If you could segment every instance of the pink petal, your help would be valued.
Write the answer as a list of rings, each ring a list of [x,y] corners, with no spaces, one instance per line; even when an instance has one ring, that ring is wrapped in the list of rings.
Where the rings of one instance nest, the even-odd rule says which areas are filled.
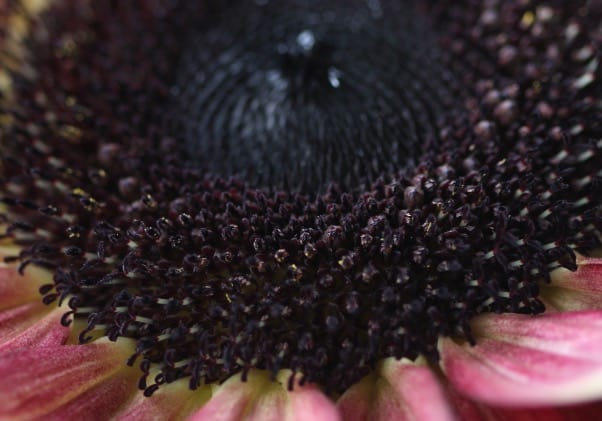
[[[579,405],[556,407],[530,408],[508,408],[492,407],[468,400],[452,390],[448,390],[449,397],[453,403],[459,418],[464,421],[580,421],[600,419],[600,414],[602,414],[602,402],[598,402]]]
[[[4,355],[10,351],[20,348],[46,347],[53,345],[63,345],[67,340],[70,332],[69,328],[62,326],[60,322],[61,318],[65,311],[64,309],[47,307],[40,302],[27,303],[11,309],[0,311],[0,355]]]
[[[577,403],[602,398],[602,316],[602,312],[593,311],[574,313],[555,313],[533,316],[511,314],[482,316],[475,320],[474,327],[477,345],[473,347],[465,343],[458,343],[448,338],[442,339],[440,345],[442,367],[454,387],[469,397],[494,405],[529,406],[547,406]]]
[[[573,272],[563,268],[555,270],[551,275],[552,283],[542,288],[542,298],[548,308],[554,309],[558,311],[570,311],[591,310],[593,309],[602,310],[602,259],[578,256],[577,261],[578,267],[577,271]]]
[[[287,419],[291,421],[302,421],[307,419],[311,420],[332,421],[337,421],[341,419],[339,412],[331,400],[323,394],[321,390],[314,385],[307,385],[302,387],[297,385],[294,390],[290,392],[286,391],[290,404],[290,415]]]
[[[137,370],[127,367],[124,362],[132,352],[133,346],[124,340],[121,344],[105,341],[84,345],[58,345],[19,350],[0,357],[0,419],[31,419],[41,417],[49,417],[58,419],[89,418],[105,418],[130,399],[131,395],[137,392],[136,383],[138,374]]]
[[[442,421],[454,419],[453,413],[440,384],[433,372],[427,367],[414,364],[405,360],[399,361],[392,359],[388,359],[382,362],[378,370],[350,388],[338,401],[338,405],[344,419],[352,421],[377,420],[438,420]]]
[[[44,421],[87,420],[105,420],[110,419],[125,406],[129,404],[128,400],[135,394],[142,395],[141,391],[137,390],[137,379],[132,373],[121,370],[100,382],[64,404],[53,411],[43,416]],[[137,418],[140,419],[149,420],[153,418]]]
[[[145,397],[141,390],[127,406],[125,410],[118,414],[115,419],[120,421],[131,420],[143,420],[147,421],[154,420],[158,421],[183,419],[188,415],[193,413],[205,404],[212,396],[213,386],[204,386],[194,391],[189,390],[187,380],[180,380],[173,383],[161,386],[151,397]]]
[[[2,255],[0,252],[0,310],[12,308],[28,302],[41,301],[41,296],[38,291],[39,287],[44,284],[52,283],[52,278],[48,271],[33,267],[28,268],[24,276],[20,275],[16,268],[12,265],[7,265],[2,262]]]
[[[495,408],[491,409],[491,413],[495,415],[495,419],[502,421],[572,421],[599,420],[602,415],[602,404],[588,404],[586,405],[564,407],[527,409],[517,409]]]
[[[210,401],[192,416],[191,420],[198,421],[235,421],[239,420],[276,421],[300,421],[304,420],[321,421],[334,421],[340,419],[337,409],[331,401],[318,389],[312,385],[296,385],[293,391],[289,392],[286,388],[286,374],[280,382],[272,381],[268,373],[254,369],[249,374],[247,382],[242,382],[239,376],[233,376],[217,389]]]

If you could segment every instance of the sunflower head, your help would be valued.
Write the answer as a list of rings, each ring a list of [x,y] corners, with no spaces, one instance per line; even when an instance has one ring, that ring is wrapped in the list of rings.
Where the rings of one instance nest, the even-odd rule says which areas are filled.
[[[54,278],[38,288],[44,302],[68,305],[61,322],[72,327],[78,342],[130,340],[135,344],[127,362],[140,368],[139,388],[149,397],[164,384],[185,380],[191,390],[263,369],[275,380],[286,369],[288,386],[318,383],[333,395],[344,392],[390,357],[438,364],[441,337],[476,342],[470,323],[484,313],[543,313],[540,291],[556,268],[577,269],[575,250],[585,254],[601,246],[602,135],[598,59],[600,10],[587,1],[535,8],[527,2],[429,2],[355,1],[226,2],[142,1],[118,3],[90,0],[53,2],[44,13],[31,17],[28,35],[19,40],[18,61],[7,48],[2,60],[10,71],[0,76],[2,136],[1,176],[3,237],[19,247],[4,260],[50,269]]]

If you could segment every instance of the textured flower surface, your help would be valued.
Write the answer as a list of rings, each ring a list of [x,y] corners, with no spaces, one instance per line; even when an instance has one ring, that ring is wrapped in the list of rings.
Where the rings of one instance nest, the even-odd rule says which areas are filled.
[[[0,419],[387,420],[581,420],[602,418],[602,85],[600,81],[602,3],[594,1],[369,1],[360,0],[212,1],[0,0],[0,293]]]

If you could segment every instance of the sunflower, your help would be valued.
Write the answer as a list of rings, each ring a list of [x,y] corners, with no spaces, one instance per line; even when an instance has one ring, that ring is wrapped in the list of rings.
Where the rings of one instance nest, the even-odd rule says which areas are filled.
[[[599,69],[602,9],[598,2],[512,1],[225,1],[135,0],[129,1],[11,0],[0,3],[1,226],[0,311],[0,416],[6,419],[316,419],[582,419],[599,415],[602,388],[602,260],[596,256],[601,247],[602,101]]]

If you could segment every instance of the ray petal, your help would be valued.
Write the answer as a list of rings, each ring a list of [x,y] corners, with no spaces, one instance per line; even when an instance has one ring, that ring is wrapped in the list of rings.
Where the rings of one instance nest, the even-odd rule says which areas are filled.
[[[542,298],[548,308],[558,311],[575,311],[597,309],[602,311],[602,259],[578,256],[577,259],[578,270],[573,272],[563,268],[558,269],[551,273],[551,284],[542,288]]]
[[[159,388],[150,398],[143,395],[140,391],[127,406],[116,418],[118,421],[134,420],[157,421],[183,419],[188,415],[195,412],[201,407],[211,398],[214,387],[207,385],[200,388],[194,391],[189,390],[187,379],[182,379]]]
[[[49,271],[34,267],[29,267],[24,276],[20,274],[14,264],[6,264],[2,261],[3,255],[0,250],[0,310],[16,307],[22,304],[34,301],[41,301],[41,296],[38,290],[42,284],[52,284],[52,277]]]
[[[69,328],[62,326],[60,322],[62,316],[66,310],[59,308],[52,309],[39,302],[26,303],[11,309],[0,311],[0,355],[4,355],[13,350],[21,348],[42,348],[54,345],[63,345],[67,340],[70,332]]]
[[[354,421],[373,420],[377,421],[396,420],[449,420],[454,419],[450,406],[435,375],[428,367],[415,364],[407,360],[398,361],[393,359],[383,361],[377,371],[368,376],[348,390],[339,400],[338,405],[344,419]]]
[[[232,377],[219,387],[209,402],[190,418],[195,421],[225,421],[246,420],[269,421],[300,421],[304,420],[321,421],[336,421],[340,419],[337,409],[331,401],[317,388],[313,385],[296,385],[293,391],[287,391],[287,380],[288,374],[280,376],[281,381],[272,381],[268,373],[252,369],[246,382],[242,382],[239,376]]]
[[[473,347],[466,343],[458,343],[448,338],[442,339],[440,345],[442,367],[453,385],[461,392],[474,399],[494,405],[535,407],[573,404],[602,398],[602,311],[554,313],[536,316],[510,314],[482,316],[476,319],[473,326],[478,344]]]
[[[602,401],[576,405],[564,406],[529,408],[518,408],[494,407],[472,401],[459,394],[451,388],[448,388],[447,392],[450,399],[459,418],[464,421],[571,421],[594,420],[598,419],[602,413]]]
[[[136,383],[139,372],[124,365],[125,360],[132,352],[132,347],[123,340],[120,344],[106,341],[101,341],[84,346],[64,345],[53,345],[41,348],[23,349],[3,355],[0,360],[0,419],[31,419],[43,417],[47,419],[69,419],[85,417],[89,419],[105,419],[128,400],[136,391]]]

